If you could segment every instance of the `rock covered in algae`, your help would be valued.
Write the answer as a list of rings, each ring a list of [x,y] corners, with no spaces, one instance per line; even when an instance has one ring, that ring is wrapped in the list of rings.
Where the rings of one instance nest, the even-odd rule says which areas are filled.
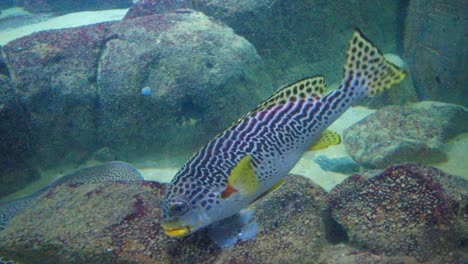
[[[328,194],[328,202],[333,219],[343,226],[351,242],[369,250],[373,253],[395,256],[402,255],[413,256],[420,260],[426,260],[437,255],[444,255],[456,249],[460,243],[468,238],[468,217],[466,213],[468,209],[468,181],[460,177],[448,175],[434,168],[413,163],[388,167],[382,172],[353,175],[337,186]]]
[[[343,140],[346,150],[353,159],[362,165],[373,168],[383,168],[390,165],[405,162],[423,162],[428,163],[446,161],[446,153],[441,149],[445,142],[458,134],[468,132],[466,121],[468,117],[468,110],[461,106],[437,102],[426,101],[406,106],[389,106],[382,108],[345,130]]]
[[[466,73],[467,52],[466,43],[466,23],[468,16],[466,9],[467,4],[466,0],[414,0],[408,2],[404,30],[404,55],[408,60],[419,95],[425,99],[453,103],[468,106],[468,91],[467,87],[468,77]]]
[[[125,157],[132,153],[153,153],[155,148],[160,152],[171,153],[198,149],[200,143],[208,140],[216,133],[222,130],[231,122],[255,106],[261,98],[270,92],[263,89],[270,86],[268,81],[263,76],[262,61],[255,48],[245,39],[234,33],[232,29],[200,12],[185,9],[166,13],[128,19],[110,27],[105,47],[101,56],[98,77],[101,118],[98,136],[104,145],[110,146]],[[151,95],[141,96],[142,87],[151,87]]]
[[[261,229],[254,239],[241,242],[232,248],[223,251],[211,242],[204,230],[184,239],[175,239],[167,237],[160,226],[161,222],[161,206],[165,185],[155,182],[124,182],[85,184],[68,184],[56,186],[35,205],[13,219],[9,226],[0,235],[0,256],[26,262],[33,260],[39,263],[69,263],[73,262],[112,263],[279,263],[297,263],[318,258],[320,251],[325,241],[321,218],[321,211],[325,205],[325,192],[305,178],[298,176],[289,176],[285,184],[271,195],[255,205],[255,217]]]

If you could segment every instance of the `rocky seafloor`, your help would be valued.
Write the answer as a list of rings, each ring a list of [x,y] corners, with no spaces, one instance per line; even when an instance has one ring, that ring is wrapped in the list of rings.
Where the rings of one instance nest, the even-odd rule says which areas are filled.
[[[298,175],[287,176],[285,185],[254,206],[254,218],[260,229],[254,239],[239,242],[231,248],[219,248],[203,230],[183,239],[174,239],[166,236],[161,227],[161,204],[165,190],[165,184],[152,181],[114,181],[94,183],[65,183],[56,185],[29,207],[12,219],[0,236],[0,256],[22,263],[224,263],[341,263],[346,259],[350,263],[461,263],[467,260],[466,243],[468,236],[468,180],[444,173],[434,168],[415,163],[409,163],[388,167],[383,170],[351,176],[328,193],[308,179]]]

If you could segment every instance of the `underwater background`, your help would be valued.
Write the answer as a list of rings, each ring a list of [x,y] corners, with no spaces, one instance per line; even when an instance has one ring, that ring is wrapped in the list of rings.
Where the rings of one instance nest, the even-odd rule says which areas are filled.
[[[467,263],[468,213],[468,106],[466,26],[468,14],[466,1],[408,1],[235,0],[101,0],[97,1],[1,0],[0,8],[0,263],[361,263]],[[392,62],[410,74],[402,83],[378,96],[363,100],[345,112],[330,128],[341,136],[342,143],[322,150],[306,152],[282,187],[254,205],[253,216],[255,231],[241,232],[227,244],[215,243],[204,230],[183,239],[167,238],[161,227],[161,205],[166,185],[187,159],[213,137],[283,86],[309,76],[323,75],[330,91],[340,85],[348,40],[357,28]]]

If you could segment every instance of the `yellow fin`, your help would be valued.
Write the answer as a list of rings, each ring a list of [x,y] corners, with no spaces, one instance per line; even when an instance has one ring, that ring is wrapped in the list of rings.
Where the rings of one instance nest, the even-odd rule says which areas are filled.
[[[254,195],[257,191],[259,186],[259,180],[252,166],[251,161],[251,155],[247,155],[238,162],[238,163],[233,169],[228,179],[228,184],[225,190],[221,194],[221,198],[225,199],[229,197],[236,192],[240,192],[241,195],[246,197]]]
[[[378,94],[396,84],[400,82],[406,77],[407,73],[391,63],[387,61],[377,48],[358,31],[355,31],[349,43],[346,62],[344,69],[345,75],[345,80],[355,79],[365,85],[367,88],[366,92],[368,96],[373,96]]]
[[[327,130],[325,130],[321,135],[317,142],[309,148],[309,151],[319,150],[324,149],[332,145],[337,145],[341,143],[341,138],[339,134],[333,131]]]
[[[282,186],[285,181],[285,179],[281,179],[281,180],[276,183],[276,184],[266,191],[256,198],[249,206],[251,206],[265,197],[269,194],[277,189]]]

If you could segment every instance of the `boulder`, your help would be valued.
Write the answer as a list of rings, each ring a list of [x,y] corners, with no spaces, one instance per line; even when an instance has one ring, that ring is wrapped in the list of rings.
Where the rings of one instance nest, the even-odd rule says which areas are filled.
[[[308,180],[299,176],[289,176],[282,187],[255,205],[255,217],[260,227],[259,232],[253,240],[241,242],[227,250],[221,250],[207,236],[204,230],[183,239],[175,239],[167,237],[160,226],[161,220],[161,205],[165,186],[159,183],[146,181],[85,184],[67,184],[54,187],[32,207],[17,215],[0,235],[0,255],[18,261],[28,262],[32,260],[42,263],[68,263],[73,262],[102,263],[233,263],[258,262],[275,263],[293,263],[311,261],[318,258],[325,239],[321,217],[321,211],[325,206],[325,191]]]
[[[468,16],[465,0],[418,0],[409,2],[404,32],[404,54],[409,63],[417,91],[421,97],[427,100],[440,101],[468,106],[468,76],[465,69],[468,58],[466,39],[466,23]]]
[[[31,126],[31,117],[27,106],[15,89],[13,84],[7,76],[0,74],[0,164],[0,197],[4,196],[19,190],[39,178],[39,174],[33,162],[37,149],[34,132]]]
[[[346,263],[353,264],[351,263],[368,264],[393,264],[420,263],[415,257],[407,256],[389,256],[374,254],[366,250],[357,248],[347,244],[337,244],[335,245],[331,245],[324,248],[318,261],[314,262],[320,264],[341,264]],[[460,250],[451,254],[441,256],[437,256],[423,263],[429,264],[450,263],[462,263],[467,254]]]
[[[459,134],[468,132],[468,127],[465,122],[468,118],[468,112],[466,108],[457,105],[427,101],[405,106],[388,106],[381,109],[353,125],[344,131],[343,140],[347,153],[357,162],[364,166],[372,168],[383,168],[389,165],[405,162],[422,162],[429,163],[445,161],[447,156],[442,149],[444,142]]]
[[[99,101],[97,95],[97,88],[96,75],[99,59],[104,41],[104,34],[108,24],[103,23],[95,25],[57,30],[39,32],[10,42],[4,46],[3,50],[12,81],[23,96],[31,119],[31,129],[34,133],[38,156],[42,166],[57,165],[68,152],[91,152],[96,146],[96,118],[99,108]]]
[[[323,74],[328,84],[335,84],[341,81],[347,43],[353,31],[356,27],[360,28],[378,47],[386,52],[398,53],[399,26],[403,16],[404,4],[394,1],[380,0],[376,1],[368,0],[358,2],[350,0],[342,1],[272,0],[246,0],[242,1],[228,0],[202,0],[194,1],[184,0],[180,1],[140,0],[129,11],[126,18],[166,12],[179,8],[190,8],[200,11],[225,23],[241,36],[245,37],[254,46],[265,61],[265,70],[271,72],[277,87],[296,81],[305,77]]]
[[[100,99],[99,140],[103,145],[111,147],[125,159],[134,158],[137,154],[170,153],[184,154],[192,152],[256,105],[269,94],[270,82],[262,71],[262,61],[255,49],[248,41],[234,33],[231,29],[199,12],[188,10],[179,11],[128,19],[110,27],[107,36],[108,40],[100,57],[97,80],[99,88],[98,95]]]
[[[60,14],[83,11],[92,10],[103,10],[107,9],[128,8],[133,4],[133,0],[101,0],[97,1],[91,0],[63,0],[59,1],[51,0],[13,0],[17,6],[21,6],[28,11],[34,13],[56,13]]]
[[[446,174],[438,169],[414,163],[409,163],[390,167],[384,170],[365,173],[361,175],[354,174],[337,186],[328,194],[328,203],[332,219],[343,227],[346,232],[350,242],[375,254],[382,254],[390,256],[410,256],[415,257],[420,261],[425,261],[437,256],[446,255],[459,248],[460,244],[468,238],[468,219],[466,213],[468,209],[468,181],[463,178]]]

